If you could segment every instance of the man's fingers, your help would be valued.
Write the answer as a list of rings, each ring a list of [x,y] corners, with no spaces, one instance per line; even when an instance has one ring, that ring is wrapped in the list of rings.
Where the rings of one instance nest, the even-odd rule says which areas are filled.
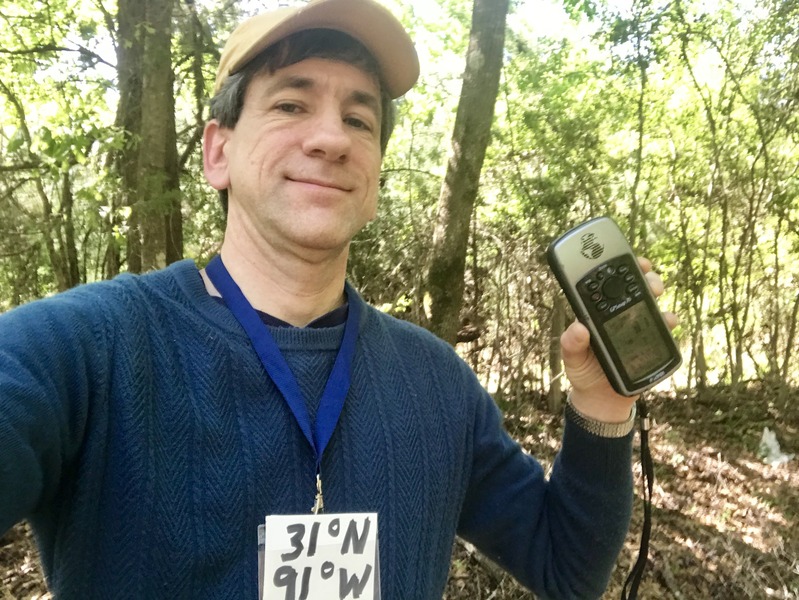
[[[566,330],[561,336],[562,358],[566,366],[572,368],[578,368],[588,359],[590,344],[590,335],[588,329],[581,323],[575,320]]]
[[[561,342],[562,358],[565,366],[574,369],[578,369],[583,366],[590,356],[590,334],[587,328],[576,319],[566,330],[561,337]],[[673,330],[680,322],[679,317],[672,312],[664,311],[663,316],[669,329]]]
[[[664,293],[665,287],[662,279],[659,274],[652,270],[652,263],[646,257],[637,257],[638,262],[645,275],[647,283],[655,297],[659,297]],[[673,313],[664,311],[663,314],[667,324],[670,329],[674,329],[679,323],[679,318]]]
[[[673,313],[668,311],[664,311],[663,314],[665,320],[669,328],[670,329],[674,329],[680,323],[680,319],[677,315]]]
[[[663,294],[665,287],[663,282],[661,278],[657,273],[653,271],[645,272],[645,277],[650,288],[653,294],[657,297]]]
[[[657,297],[663,294],[665,287],[660,275],[653,270],[653,266],[650,260],[644,257],[638,256],[637,259],[638,263],[645,275],[648,284],[653,294]]]

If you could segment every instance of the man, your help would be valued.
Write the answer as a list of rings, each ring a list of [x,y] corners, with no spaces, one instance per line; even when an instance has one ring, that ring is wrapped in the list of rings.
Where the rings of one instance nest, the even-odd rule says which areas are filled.
[[[463,535],[544,598],[592,598],[602,594],[626,533],[631,505],[632,400],[615,395],[589,349],[587,330],[574,323],[562,337],[563,356],[572,388],[562,447],[550,477],[502,431],[500,414],[471,371],[449,346],[424,331],[369,308],[344,279],[350,239],[375,215],[381,157],[392,126],[391,100],[407,92],[418,76],[417,54],[401,25],[374,0],[318,0],[303,8],[267,13],[244,23],[233,33],[222,54],[203,151],[206,177],[227,203],[227,225],[220,255],[202,273],[188,260],[142,277],[122,276],[24,306],[0,318],[0,533],[24,517],[34,526],[49,584],[58,598],[257,598],[257,528],[266,515],[310,513],[312,505],[330,512],[377,512],[382,599],[440,599],[445,585],[454,535]]]

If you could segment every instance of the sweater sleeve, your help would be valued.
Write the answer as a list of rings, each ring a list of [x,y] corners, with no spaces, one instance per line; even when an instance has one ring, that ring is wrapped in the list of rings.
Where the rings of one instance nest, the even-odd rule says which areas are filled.
[[[625,437],[613,439],[596,437],[567,418],[561,448],[547,482],[541,464],[521,450],[503,428],[501,414],[491,398],[482,392],[475,421],[472,471],[459,524],[459,534],[513,574],[519,581],[543,598],[599,598],[605,590],[628,529],[632,503],[632,476],[631,467],[632,433]]]
[[[17,308],[0,316],[0,535],[57,493],[63,475],[81,444],[91,395],[98,392],[98,382],[105,380],[102,365],[107,363],[107,351],[97,304],[80,291],[75,290]]]

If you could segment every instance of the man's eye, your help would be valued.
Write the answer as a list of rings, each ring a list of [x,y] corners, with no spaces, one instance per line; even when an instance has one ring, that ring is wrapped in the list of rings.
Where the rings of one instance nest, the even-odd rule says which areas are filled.
[[[355,117],[345,117],[345,122],[349,125],[357,129],[362,129],[366,131],[371,131],[372,129],[370,125],[365,121],[359,118]]]
[[[276,105],[276,109],[282,112],[293,114],[300,111],[300,106],[296,104],[288,102],[284,102]]]

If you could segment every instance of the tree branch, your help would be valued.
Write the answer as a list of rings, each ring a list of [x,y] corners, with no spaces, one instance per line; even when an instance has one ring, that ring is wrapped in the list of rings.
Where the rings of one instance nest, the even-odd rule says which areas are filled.
[[[0,173],[15,172],[20,171],[33,170],[38,169],[42,164],[38,161],[32,161],[16,164],[0,164]]]
[[[74,52],[94,60],[99,63],[103,64],[116,69],[116,65],[110,63],[96,53],[84,47],[80,46],[76,48],[72,48],[50,44],[35,46],[30,48],[18,49],[10,49],[0,48],[0,54],[4,54],[20,56],[20,55],[43,54],[53,52]]]

